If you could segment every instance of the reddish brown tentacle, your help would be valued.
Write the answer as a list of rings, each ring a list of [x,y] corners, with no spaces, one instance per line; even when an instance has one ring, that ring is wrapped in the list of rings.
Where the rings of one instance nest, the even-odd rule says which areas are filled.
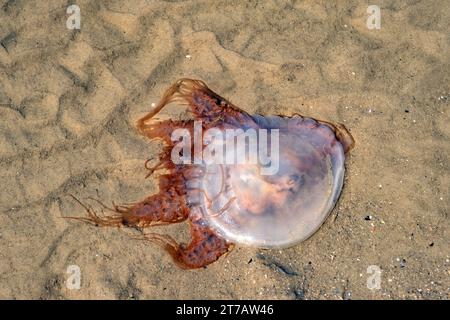
[[[102,206],[112,212],[111,214],[99,216],[91,207],[84,204],[75,197],[71,195],[76,201],[84,207],[88,214],[88,217],[65,217],[67,218],[81,221],[98,226],[112,226],[143,227],[141,228],[170,223],[176,223],[181,222],[187,219],[189,213],[189,209],[187,205],[185,196],[179,196],[174,189],[170,189],[148,197],[142,201],[133,205],[114,205],[114,208],[107,207],[102,202],[98,201]]]
[[[155,120],[154,117],[165,107],[171,103],[176,102],[181,105],[187,105],[194,116],[194,118],[202,120],[207,127],[212,123],[225,122],[231,124],[241,124],[245,123],[248,126],[258,127],[249,114],[235,106],[228,101],[211,90],[207,86],[203,81],[183,78],[179,80],[168,89],[164,94],[161,100],[155,108],[137,122],[137,128],[143,135],[148,136],[152,130],[164,130],[168,128],[173,129],[177,125],[154,125]]]
[[[192,238],[191,242],[187,245],[179,244],[170,236],[151,233],[144,234],[142,237],[137,237],[135,239],[148,240],[160,246],[168,252],[178,266],[184,269],[194,269],[204,267],[214,262],[229,251],[233,246],[225,240],[216,235],[211,229],[205,226],[201,220],[196,221],[190,221],[190,225]]]
[[[164,168],[164,162],[160,162],[154,166],[152,167],[148,167],[148,159],[143,166],[148,170],[149,170],[148,174],[144,177],[147,179],[149,177],[157,170]]]
[[[80,200],[71,194],[68,194],[85,209],[88,214],[88,217],[81,217],[67,216],[63,218],[76,220],[91,224],[97,226],[120,226],[122,218],[120,214],[112,214],[108,216],[99,216],[92,207],[89,206],[80,201]]]

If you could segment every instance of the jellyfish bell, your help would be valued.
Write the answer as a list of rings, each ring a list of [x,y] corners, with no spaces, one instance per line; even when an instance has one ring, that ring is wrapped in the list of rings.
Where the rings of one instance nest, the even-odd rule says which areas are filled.
[[[210,226],[222,237],[232,242],[266,248],[291,246],[308,238],[320,227],[332,210],[339,197],[343,186],[345,151],[349,148],[347,139],[338,140],[337,136],[342,135],[346,138],[347,133],[338,128],[327,123],[297,116],[291,118],[275,116],[252,116],[259,129],[279,129],[278,168],[273,174],[261,174],[262,163],[203,164],[203,174],[196,185],[205,192],[199,201],[202,213]],[[245,149],[250,149],[248,140]],[[245,152],[238,149],[237,152]]]

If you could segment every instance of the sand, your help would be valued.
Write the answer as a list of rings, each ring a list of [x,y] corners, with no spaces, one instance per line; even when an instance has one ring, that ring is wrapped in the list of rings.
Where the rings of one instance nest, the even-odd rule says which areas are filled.
[[[450,295],[449,209],[450,199],[450,125],[450,3],[445,1],[380,1],[382,29],[367,29],[367,1],[118,1],[75,1],[81,8],[81,30],[66,29],[66,7],[74,1],[1,0],[0,6],[0,299],[243,299],[448,299]],[[357,142],[347,161],[345,186],[337,206],[320,230],[306,242],[284,250],[267,250],[237,246],[231,253],[204,269],[185,272],[174,265],[169,256],[154,244],[131,239],[137,231],[99,228],[61,217],[86,215],[84,209],[68,195],[73,194],[87,202],[89,196],[120,203],[138,201],[157,190],[155,179],[145,179],[144,160],[158,156],[158,145],[138,136],[134,122],[150,110],[168,86],[181,77],[200,78],[216,91],[250,113],[290,115],[296,113],[346,124]],[[186,223],[157,229],[185,242],[188,238]],[[71,265],[78,266],[82,276],[80,289],[67,287]],[[379,289],[367,288],[368,270],[381,270]]]

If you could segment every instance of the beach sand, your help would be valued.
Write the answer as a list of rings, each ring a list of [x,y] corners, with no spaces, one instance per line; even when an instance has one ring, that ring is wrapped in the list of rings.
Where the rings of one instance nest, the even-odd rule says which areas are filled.
[[[81,30],[66,29],[67,8],[73,1],[2,0],[0,10],[0,299],[244,299],[450,299],[449,207],[450,201],[450,3],[446,1],[380,1],[381,29],[370,29],[366,26],[368,1],[118,1],[76,1],[81,10]],[[158,156],[159,146],[136,133],[135,122],[156,104],[166,88],[181,77],[203,79],[212,89],[249,113],[290,115],[294,113],[346,124],[357,142],[347,159],[345,187],[334,211],[315,235],[297,246],[281,250],[267,250],[238,246],[229,254],[203,270],[180,270],[166,253],[152,243],[131,239],[137,230],[99,228],[61,217],[86,215],[84,209],[70,197],[70,193],[98,208],[88,197],[119,203],[138,201],[157,191],[156,179],[145,179],[144,160]],[[187,223],[155,228],[182,241],[188,241]],[[80,267],[81,285],[78,290],[67,286],[72,264]],[[377,273],[381,269],[379,289],[369,289],[367,284]]]

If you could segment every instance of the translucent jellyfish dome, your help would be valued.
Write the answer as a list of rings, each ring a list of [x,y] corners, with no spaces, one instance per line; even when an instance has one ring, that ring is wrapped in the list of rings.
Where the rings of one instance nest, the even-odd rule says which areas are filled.
[[[249,151],[255,150],[254,142],[244,135],[240,141],[245,143],[237,144],[239,138],[226,138],[222,141],[209,141],[225,147],[233,139],[235,143],[235,159],[240,155],[245,155],[245,161],[203,164],[202,173],[194,188],[203,190],[200,200],[196,200],[205,219],[217,234],[231,242],[266,248],[291,246],[308,238],[320,227],[332,210],[339,197],[343,185],[345,152],[345,132],[340,132],[338,127],[330,124],[299,116],[288,117],[253,115],[252,119],[259,129],[266,129],[268,145],[266,149],[264,139],[259,136],[257,145],[258,161],[250,161]],[[276,139],[278,143],[278,150],[271,148]],[[261,161],[265,157],[270,159],[270,163]]]

